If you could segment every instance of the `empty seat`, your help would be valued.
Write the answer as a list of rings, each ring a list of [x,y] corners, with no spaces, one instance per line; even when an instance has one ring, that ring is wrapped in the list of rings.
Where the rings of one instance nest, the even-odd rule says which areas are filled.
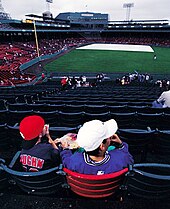
[[[9,113],[8,110],[0,110],[0,123],[2,124],[7,123],[9,118],[7,117],[9,117],[8,114]]]
[[[9,135],[8,132],[8,130],[6,124],[0,124],[0,152],[3,151],[4,148],[8,148],[12,145],[11,141],[12,143],[12,140]]]
[[[156,136],[155,140],[153,141],[154,145],[154,150],[155,154],[160,154],[162,156],[167,156],[166,160],[169,164],[170,162],[170,158],[169,160],[170,154],[170,129],[168,130],[158,130]]]
[[[141,161],[139,162],[143,162],[145,161],[147,157],[147,153],[148,151],[149,145],[151,145],[154,138],[155,130],[151,130],[135,129],[118,129],[118,134],[121,140],[127,142],[129,146],[130,153],[134,156],[136,156],[136,160]],[[138,160],[138,154],[140,158]]]
[[[62,137],[63,136],[68,133],[77,133],[80,127],[81,126],[71,127],[58,127],[60,126],[56,127],[51,127],[50,125],[49,131],[50,129],[50,134],[53,139]]]
[[[10,138],[10,142],[11,141],[13,146],[19,149],[21,149],[21,144],[23,139],[20,133],[19,128],[19,124],[12,125],[8,125],[7,123],[7,129],[8,137]]]
[[[67,112],[74,113],[79,112],[83,112],[84,110],[84,105],[80,105],[78,104],[76,105],[66,104],[63,109],[62,111],[66,113]]]
[[[1,163],[5,163],[5,160],[1,158],[0,159],[0,192],[1,192],[8,188],[9,183],[8,182],[8,178],[7,174],[3,169],[1,166]]]
[[[159,127],[162,116],[162,113],[149,114],[145,113],[138,113],[136,118],[136,122],[135,124],[136,128],[147,129],[145,128],[150,127],[151,129],[155,129]]]
[[[28,105],[27,107],[27,103],[12,103],[14,104],[9,103],[8,105],[8,109],[11,111],[23,111],[32,110]]]
[[[84,116],[84,122],[87,122],[93,120],[97,120],[106,121],[110,119],[110,115],[109,112],[101,113],[86,113],[85,111]]]
[[[134,128],[135,124],[136,114],[135,112],[131,113],[118,113],[110,112],[110,117],[116,120],[118,124],[118,127],[121,128]]]
[[[157,118],[159,119],[157,126],[158,129],[163,130],[170,130],[170,122],[169,124],[170,118],[170,114],[164,113],[163,112],[162,117]]]
[[[25,117],[33,114],[33,111],[32,110],[22,111],[15,111],[9,110],[8,113],[8,118],[7,123],[8,125],[12,125],[19,124],[21,120]]]
[[[7,104],[6,100],[2,99],[0,99],[0,110],[6,110],[7,108]]]
[[[58,126],[60,124],[59,120],[59,116],[58,111],[48,111],[44,112],[38,111],[33,111],[33,113],[40,116],[44,119],[46,124],[50,124],[50,126]]]
[[[106,113],[108,110],[106,105],[87,105],[87,103],[84,107],[84,111],[87,113],[99,114],[98,113],[100,114],[101,113]]]
[[[169,200],[170,196],[170,164],[166,164],[148,163],[145,163],[141,164],[136,164],[129,166],[129,170],[127,174],[126,175],[126,179],[124,183],[124,187],[125,191],[127,188],[127,193],[134,196],[138,198],[144,198],[149,200],[154,199],[154,200],[163,199]]]
[[[46,111],[48,111],[45,104],[27,104],[28,109],[30,110],[43,112]]]
[[[84,112],[69,113],[65,113],[60,111],[59,114],[59,116],[60,126],[73,127],[75,127],[83,124],[84,120],[83,121],[84,113]]]
[[[110,111],[112,113],[127,113],[128,111],[127,106],[125,105],[117,105],[119,106],[115,105],[108,105],[107,108],[108,106],[108,111]]]

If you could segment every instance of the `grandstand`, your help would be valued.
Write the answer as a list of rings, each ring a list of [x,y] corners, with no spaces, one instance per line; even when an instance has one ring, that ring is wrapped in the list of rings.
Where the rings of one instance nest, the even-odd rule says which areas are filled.
[[[169,207],[169,184],[170,178],[169,167],[161,168],[160,164],[170,164],[169,138],[170,130],[170,108],[153,108],[152,103],[163,91],[167,89],[167,85],[161,86],[154,82],[158,79],[169,80],[170,75],[163,73],[161,69],[152,74],[153,78],[148,81],[145,79],[141,82],[137,79],[130,83],[122,84],[119,79],[127,75],[127,71],[120,71],[107,72],[107,65],[103,66],[103,71],[91,71],[88,65],[84,71],[74,71],[74,67],[68,71],[64,71],[64,68],[55,68],[48,71],[48,65],[74,51],[84,51],[84,48],[95,46],[115,46],[145,47],[149,50],[155,47],[159,47],[164,50],[163,53],[169,52],[170,42],[170,26],[167,20],[160,20],[114,21],[108,21],[108,14],[83,12],[75,13],[60,13],[54,18],[49,14],[38,15],[28,14],[25,20],[16,20],[4,13],[0,21],[0,119],[0,128],[1,132],[0,139],[0,181],[0,204],[2,209],[15,208],[15,205],[20,205],[20,208],[87,208],[129,208],[139,209],[146,208],[163,209]],[[50,123],[50,131],[53,138],[61,137],[68,132],[77,132],[79,128],[84,122],[94,119],[107,120],[114,117],[117,121],[119,128],[118,133],[123,140],[127,142],[135,159],[136,169],[128,168],[129,181],[133,182],[133,174],[144,172],[155,178],[157,182],[164,182],[168,185],[163,188],[158,184],[155,191],[151,186],[155,181],[146,180],[147,189],[145,185],[141,189],[136,183],[136,195],[132,187],[128,190],[128,182],[122,184],[123,196],[123,202],[111,197],[100,200],[91,200],[80,197],[58,185],[61,191],[50,194],[36,196],[33,189],[26,194],[18,182],[24,182],[25,175],[19,174],[23,179],[15,178],[15,172],[6,177],[6,172],[10,172],[8,165],[15,153],[21,149],[21,137],[19,133],[19,123],[24,116],[38,114],[45,118],[46,123]],[[76,88],[70,85],[67,86],[67,91],[63,90],[60,83],[62,76],[77,77],[86,76],[87,80],[86,84]],[[97,81],[95,76],[102,72],[105,76],[102,82]],[[144,75],[146,79],[147,72],[135,72],[135,76]],[[28,189],[34,177],[31,177],[27,183]],[[38,38],[38,49],[35,40],[35,31]],[[153,51],[150,51],[153,63],[158,62],[153,60]],[[40,189],[45,193],[48,186]],[[170,61],[167,57],[167,66],[170,66]],[[47,177],[42,184],[47,181]],[[158,199],[159,194],[162,199]],[[38,182],[39,176],[35,181]],[[35,22],[36,32],[34,27]]]

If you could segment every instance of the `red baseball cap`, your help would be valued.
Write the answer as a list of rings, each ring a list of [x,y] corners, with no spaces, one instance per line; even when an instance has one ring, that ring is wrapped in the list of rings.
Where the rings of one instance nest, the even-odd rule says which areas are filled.
[[[42,117],[35,115],[31,116],[28,116],[23,119],[20,123],[20,128],[19,126],[20,133],[24,139],[25,140],[29,141],[30,140],[35,139],[43,130],[45,123],[44,119]]]

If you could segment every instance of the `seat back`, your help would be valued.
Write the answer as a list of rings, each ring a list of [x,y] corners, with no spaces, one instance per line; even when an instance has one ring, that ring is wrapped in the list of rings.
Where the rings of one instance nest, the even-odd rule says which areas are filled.
[[[8,188],[8,179],[7,174],[0,165],[0,192],[4,190],[6,188]],[[5,160],[0,158],[0,163],[5,163]]]
[[[0,124],[0,134],[1,132],[0,137],[0,152],[2,152],[4,148],[9,148],[11,144],[11,139],[8,134],[8,132],[7,125],[5,124]]]
[[[121,129],[128,128],[133,128],[135,124],[136,113],[135,112],[131,113],[116,113],[110,112],[110,118],[114,118],[117,122],[119,124],[119,128],[123,128]]]
[[[77,133],[78,131],[81,126],[71,127],[66,127],[54,126],[56,127],[51,127],[49,128],[51,137],[54,138],[59,138],[63,136],[68,133]]]
[[[67,181],[69,186],[70,186],[71,191],[72,191],[77,194],[84,197],[95,198],[102,198],[113,195],[117,190],[118,192],[119,187],[122,182],[124,176],[128,169],[126,168],[120,171],[114,173],[101,175],[92,175],[82,174],[75,172],[68,170],[70,169],[65,168],[63,169],[66,174]]]
[[[85,111],[84,116],[84,122],[87,122],[93,120],[97,120],[95,119],[99,120],[106,121],[110,119],[110,115],[109,112],[101,113],[86,113]]]
[[[4,171],[8,174],[10,178],[10,182],[15,184],[23,191],[29,194],[42,195],[46,195],[53,194],[60,190],[61,190],[62,186],[65,182],[65,176],[61,174],[63,174],[62,167],[60,166],[45,170],[37,172],[25,172],[19,171],[19,169],[16,170],[16,164],[18,160],[20,153],[18,151],[12,160],[9,166],[8,166],[3,163],[0,164],[0,165]]]
[[[7,124],[10,125],[14,125],[18,123],[20,123],[20,122],[24,117],[29,116],[34,114],[32,110],[22,111],[16,111],[18,110],[14,111],[10,110],[8,112],[8,119]]]
[[[127,176],[125,186],[125,188],[127,188],[128,193],[134,196],[141,197],[147,199],[156,199],[154,200],[161,199],[168,199],[170,196],[170,164],[166,164],[148,163],[144,163],[142,164],[135,164],[129,168],[129,171],[126,176]]]
[[[167,159],[169,163],[170,161],[169,162],[170,152],[170,130],[157,130],[156,139],[153,143],[154,143],[154,150],[155,154],[158,154],[162,156],[167,156],[167,157],[166,161]]]
[[[162,119],[163,115],[162,113],[149,114],[147,113],[137,113],[136,122],[136,128],[146,129],[148,127],[152,128],[150,129],[155,129],[159,127],[160,120]]]
[[[118,132],[118,134],[121,140],[126,142],[127,144],[128,142],[130,152],[131,154],[137,157],[138,155],[139,159],[139,160],[135,159],[135,161],[137,160],[137,162],[143,162],[146,160],[147,156],[148,149],[149,145],[151,145],[154,138],[155,130],[151,130],[137,129],[119,129]]]
[[[84,112],[69,113],[65,113],[61,111],[60,110],[59,115],[60,126],[73,127],[78,126],[83,124],[84,122],[83,117],[84,119]]]

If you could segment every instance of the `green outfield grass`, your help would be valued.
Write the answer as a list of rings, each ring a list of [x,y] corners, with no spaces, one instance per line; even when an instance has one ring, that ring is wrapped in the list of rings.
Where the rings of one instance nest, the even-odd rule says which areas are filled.
[[[133,72],[135,70],[142,73],[146,72],[149,73],[157,73],[170,74],[170,48],[153,47],[155,53],[146,52],[137,52],[121,51],[99,50],[74,50],[69,53],[64,55],[52,62],[46,65],[45,68],[48,72],[94,72],[125,73]],[[157,56],[157,60],[153,60],[153,55],[156,54]]]

